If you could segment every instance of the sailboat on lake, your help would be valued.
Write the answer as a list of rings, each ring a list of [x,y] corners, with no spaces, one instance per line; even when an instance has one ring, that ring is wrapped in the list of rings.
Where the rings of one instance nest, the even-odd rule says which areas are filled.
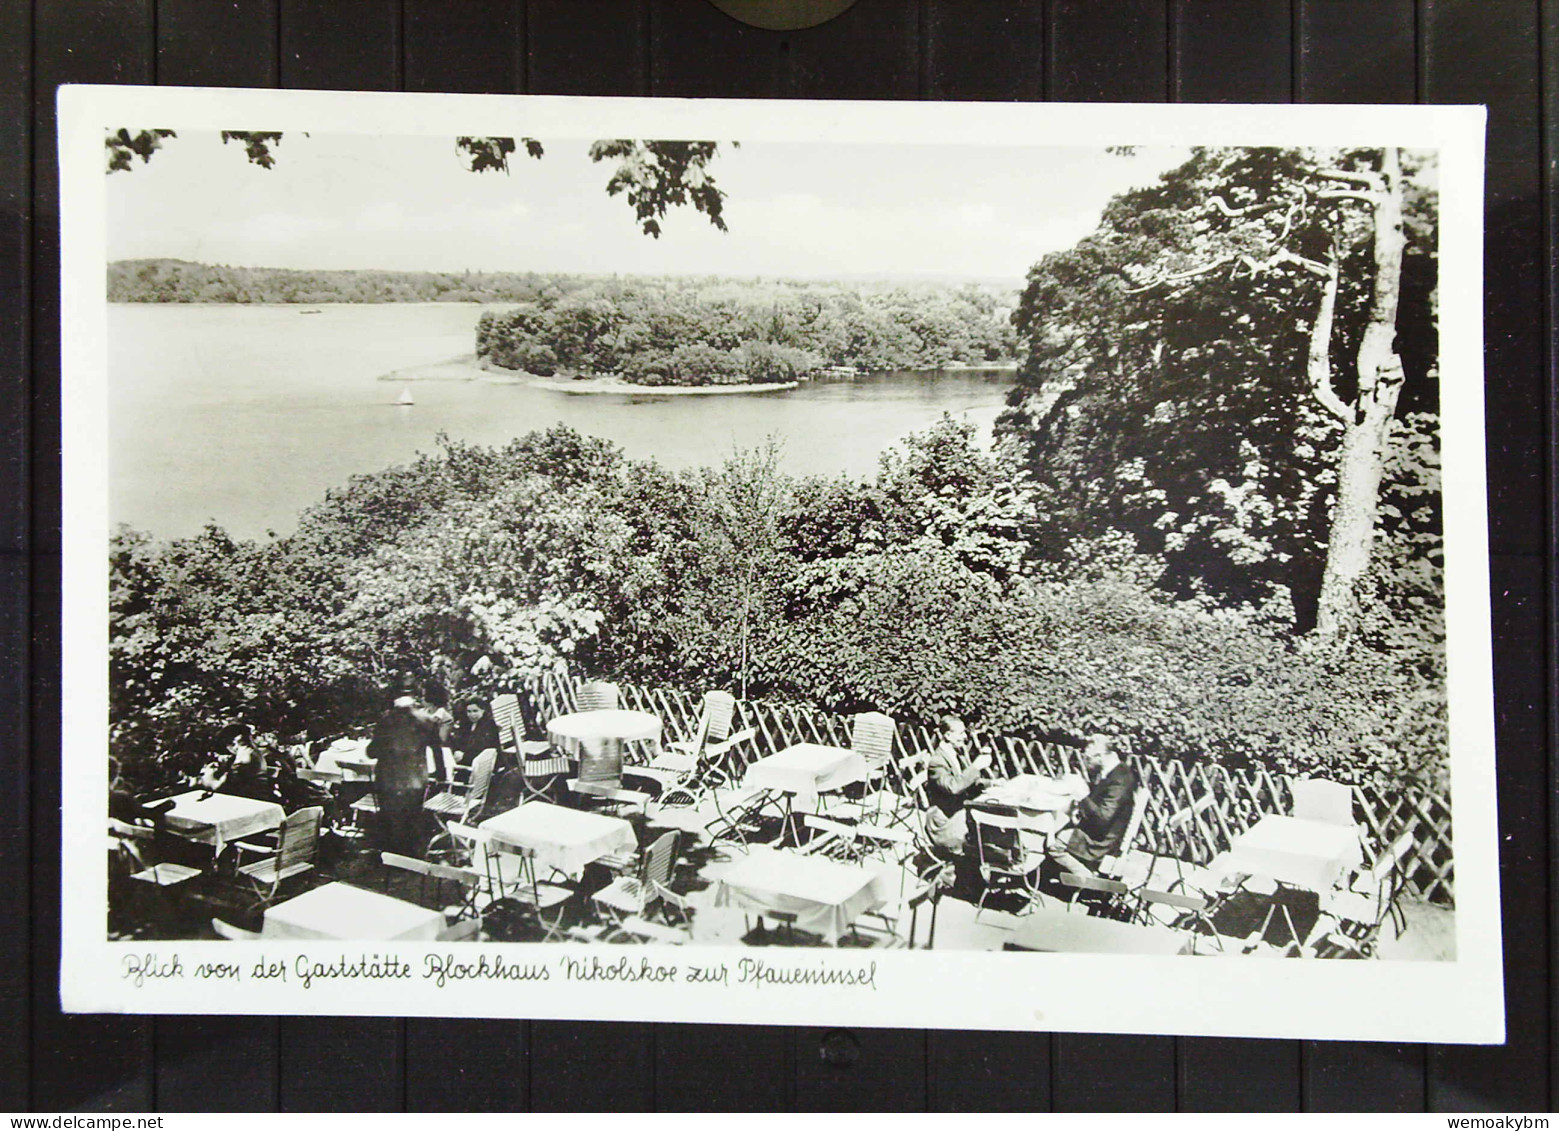
[[[401,406],[411,406],[415,404],[411,389],[407,386],[395,403]]]

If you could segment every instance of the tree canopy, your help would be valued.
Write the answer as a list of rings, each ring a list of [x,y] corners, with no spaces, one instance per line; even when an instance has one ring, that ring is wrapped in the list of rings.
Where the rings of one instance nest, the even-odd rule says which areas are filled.
[[[1339,493],[1339,464],[1361,382],[1355,367],[1330,362],[1357,356],[1368,328],[1376,278],[1372,215],[1336,190],[1335,174],[1364,178],[1381,151],[1202,150],[1151,186],[1121,195],[1107,208],[1096,232],[1071,249],[1048,256],[1032,269],[1014,319],[1028,349],[999,431],[1004,449],[1036,478],[1071,540],[1114,529],[1165,565],[1161,583],[1180,596],[1204,596],[1221,605],[1259,609],[1304,629],[1315,623]],[[1434,199],[1429,159],[1412,157],[1406,196],[1406,252],[1400,266],[1400,311],[1392,320],[1405,378],[1389,431],[1380,438],[1380,526],[1385,540],[1415,543],[1422,561],[1438,568],[1438,507]],[[1327,318],[1324,382],[1311,361],[1321,317]]]
[[[608,196],[624,195],[632,208],[644,234],[659,239],[662,221],[672,207],[690,206],[707,217],[718,230],[727,231],[723,215],[724,192],[718,188],[709,168],[718,152],[718,142],[707,141],[609,139],[593,142],[588,151],[592,163],[611,162],[613,171],[605,186]],[[522,144],[528,157],[540,159],[545,147],[534,138],[462,135],[454,139],[456,149],[471,172],[510,172],[509,158]],[[167,139],[178,137],[173,129],[109,129],[105,138],[107,174],[132,171],[135,156],[147,164]],[[239,142],[249,163],[268,170],[275,167],[274,149],[283,140],[282,132],[222,130],[222,143]]]

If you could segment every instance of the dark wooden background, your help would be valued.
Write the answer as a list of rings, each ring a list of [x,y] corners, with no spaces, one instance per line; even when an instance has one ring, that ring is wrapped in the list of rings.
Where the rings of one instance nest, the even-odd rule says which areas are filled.
[[[822,27],[789,33],[754,30],[691,0],[0,0],[0,586],[0,738],[5,777],[0,799],[0,1109],[559,1109],[1550,1110],[1555,1096],[1552,691],[1551,367],[1555,364],[1554,115],[1559,69],[1559,0],[866,0]],[[1485,103],[1489,106],[1486,305],[1489,470],[1508,1044],[1495,1048],[1114,1036],[485,1021],[62,1016],[58,1010],[59,350],[54,91],[63,82],[612,95],[1034,100]]]

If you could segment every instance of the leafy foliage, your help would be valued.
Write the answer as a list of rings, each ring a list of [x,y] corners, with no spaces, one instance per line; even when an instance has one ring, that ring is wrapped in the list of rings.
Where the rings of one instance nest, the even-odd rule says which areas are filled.
[[[719,231],[727,231],[723,216],[724,192],[718,188],[709,167],[719,151],[717,142],[619,139],[597,141],[588,149],[592,162],[615,161],[615,167],[605,189],[609,196],[626,195],[644,234],[660,238],[662,221],[672,207],[689,205],[706,216]],[[108,150],[107,173],[132,170],[132,155],[147,163],[164,139],[178,136],[171,130],[142,130],[132,134],[127,128],[109,132],[105,144]],[[509,158],[518,149],[514,137],[461,135],[456,138],[456,147],[471,172],[510,171]],[[266,169],[275,167],[271,148],[282,140],[281,132],[222,130],[223,145],[232,140],[243,144],[248,161]],[[544,154],[543,144],[535,138],[520,138],[528,156],[540,159]]]
[[[977,286],[915,286],[874,290],[827,283],[736,282],[729,280],[635,278],[579,281],[540,289],[534,298],[507,310],[484,312],[478,325],[476,353],[493,365],[545,375],[617,373],[632,382],[649,385],[694,385],[793,381],[829,364],[877,370],[998,362],[1013,356],[1014,341],[1001,295]]]
[[[1341,421],[1317,393],[1306,361],[1325,286],[1313,266],[1337,264],[1334,352],[1348,357],[1363,333],[1369,288],[1368,225],[1320,172],[1367,171],[1365,152],[1202,150],[1153,185],[1116,198],[1091,236],[1035,265],[1013,319],[1023,361],[993,452],[967,423],[948,418],[883,455],[875,477],[793,480],[779,472],[774,446],[732,454],[721,467],[677,474],[562,427],[487,449],[445,440],[440,453],[350,481],[304,514],[294,535],[265,544],[236,542],[217,528],[163,546],[121,530],[110,552],[112,742],[132,780],[156,781],[234,718],[267,730],[328,735],[372,719],[387,681],[408,672],[440,678],[454,691],[488,693],[558,669],[688,687],[716,686],[843,711],[876,709],[923,722],[950,711],[989,731],[1070,741],[1100,730],[1129,736],[1141,754],[1361,779],[1437,779],[1445,774],[1446,716],[1432,177],[1410,185],[1397,343],[1407,376],[1382,452],[1374,554],[1359,587],[1360,615],[1345,636],[1307,636],[1335,494]],[[540,372],[621,372],[638,381],[782,380],[822,362],[886,367],[1002,356],[1001,299],[980,289],[854,290],[832,286],[505,275],[470,285],[511,288],[516,305],[480,319],[476,351],[491,364]],[[619,142],[600,152],[632,175],[620,185],[646,226],[681,202],[718,217],[719,192],[692,176],[711,151]],[[154,300],[239,281],[154,265],[115,264],[123,285]],[[513,142],[509,142],[467,152],[506,162]],[[1346,403],[1353,378],[1338,369],[1331,392]],[[242,280],[247,287],[299,284],[275,274]]]
[[[221,136],[224,146],[230,141],[240,142],[244,147],[246,157],[251,163],[267,169],[273,168],[275,161],[270,148],[279,143],[283,135],[279,132],[247,131],[237,131],[223,130]]]
[[[1368,225],[1345,203],[1318,199],[1318,170],[1363,162],[1363,154],[1289,150],[1200,150],[1154,185],[1121,195],[1107,208],[1097,231],[1067,251],[1048,256],[1033,268],[1014,319],[1029,348],[1000,427],[1001,444],[1047,491],[1071,539],[1117,529],[1166,566],[1160,582],[1176,595],[1293,617],[1301,629],[1313,619],[1337,486],[1337,458],[1343,427],[1312,392],[1306,357],[1321,284],[1312,267],[1338,247],[1340,281],[1332,354],[1348,358],[1358,344],[1369,294]],[[1433,196],[1419,184],[1410,202],[1408,258],[1398,333],[1409,382],[1401,397],[1404,413],[1435,411],[1434,253]],[[1346,401],[1351,375],[1340,365],[1334,381]]]
[[[516,143],[513,137],[489,137],[461,136],[456,139],[457,150],[466,156],[468,169],[473,172],[500,171],[509,173],[508,157],[516,151]],[[544,155],[544,148],[540,142],[532,138],[521,138],[521,142],[525,147],[528,157],[538,159]]]
[[[597,140],[589,149],[592,162],[615,161],[616,165],[606,189],[609,196],[625,194],[645,234],[658,239],[661,233],[660,220],[664,219],[670,207],[690,204],[722,232],[728,230],[723,218],[724,192],[718,189],[707,168],[719,149],[714,141],[632,140]]]
[[[139,130],[133,133],[129,129],[122,128],[108,132],[105,141],[107,156],[106,173],[132,171],[132,158],[139,156],[143,164],[149,162],[153,153],[160,149],[163,139],[177,137],[176,131],[165,129]]]

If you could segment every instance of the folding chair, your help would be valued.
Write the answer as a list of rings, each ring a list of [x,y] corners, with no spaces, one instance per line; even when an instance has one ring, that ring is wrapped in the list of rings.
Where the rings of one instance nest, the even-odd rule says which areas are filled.
[[[1131,813],[1118,850],[1100,861],[1097,875],[1128,883],[1127,866],[1144,823],[1145,814],[1150,800],[1150,791],[1146,785],[1141,785],[1133,792]],[[1148,872],[1138,879],[1138,885],[1144,887],[1150,877],[1152,864],[1150,859]]]
[[[319,831],[324,809],[318,806],[301,809],[283,819],[274,848],[239,841],[233,846],[241,853],[262,854],[262,859],[238,866],[238,874],[251,884],[257,897],[255,906],[264,906],[273,901],[285,880],[314,870],[318,849]]]
[[[711,759],[716,758],[733,744],[727,741],[734,716],[735,698],[727,691],[710,691],[705,693],[699,719],[691,739],[671,741],[646,765],[634,767],[632,773],[655,780],[661,787],[660,800],[663,804],[692,805],[697,803],[694,791],[700,783],[700,771],[705,769],[706,749]],[[756,730],[747,730],[742,739],[753,735]]]
[[[447,828],[451,822],[467,824],[478,815],[486,804],[496,763],[497,751],[492,748],[483,751],[473,760],[469,781],[464,787],[451,782],[450,788],[435,794],[424,801],[422,809],[440,823],[441,829],[430,841],[426,850],[429,855],[439,852],[447,852],[454,847]]]
[[[774,819],[784,820],[785,812],[772,793],[767,789],[739,786],[722,797],[722,789],[710,788],[706,795],[714,804],[716,816],[704,824],[703,833],[712,843],[733,838],[745,846],[749,843],[749,834],[756,834],[760,829],[759,817],[766,811],[772,811]]]
[[[692,900],[687,896],[672,890],[667,883],[654,882],[655,891],[658,898],[654,906],[658,909],[662,918],[668,926],[686,930],[691,926],[696,910]]]
[[[882,781],[891,762],[896,728],[895,719],[881,712],[866,712],[855,715],[852,721],[850,745],[851,750],[861,755],[868,768],[870,784]]]
[[[524,739],[524,719],[517,695],[509,692],[492,697],[488,710],[500,735],[500,745],[505,749],[518,753],[520,746]]]
[[[440,907],[446,917],[456,920],[481,919],[476,904],[483,877],[471,868],[433,862],[383,851],[379,858],[386,867],[399,869],[423,878],[422,900],[426,905],[429,886],[451,883],[457,885],[461,895],[460,903]]]
[[[1071,872],[1062,872],[1059,877],[1059,884],[1072,890],[1066,904],[1070,911],[1080,902],[1086,901],[1095,905],[1103,918],[1128,919],[1132,917],[1128,901],[1131,890],[1123,881],[1098,875],[1083,875]],[[1087,900],[1085,892],[1104,899]]]
[[[609,914],[616,925],[620,925],[626,916],[640,915],[659,898],[658,887],[669,883],[677,853],[678,833],[674,830],[662,834],[640,853],[634,873],[621,876],[591,896],[592,903]]]
[[[1038,872],[1044,860],[1043,852],[1034,850],[1022,837],[1023,821],[1018,816],[998,813],[979,808],[967,808],[966,813],[975,833],[978,863],[984,887],[977,903],[976,921],[983,911],[985,902],[993,892],[1013,891],[1022,896],[1025,908],[1032,906],[1039,896]]]
[[[1307,778],[1296,778],[1289,783],[1293,800],[1292,815],[1297,818],[1350,827],[1357,825],[1354,815],[1352,788],[1345,784],[1325,779]]]
[[[586,682],[580,685],[575,698],[575,710],[579,712],[595,710],[615,710],[620,708],[620,692],[617,684],[607,681],[596,680]]]
[[[814,855],[854,863],[864,855],[864,849],[857,842],[859,826],[844,823],[813,814],[803,814],[803,826],[810,830],[808,842],[798,850],[803,855]]]
[[[649,794],[639,791],[629,790],[614,785],[571,778],[568,782],[569,791],[581,797],[588,798],[605,803],[599,807],[609,810],[618,816],[636,811],[642,814],[651,799]]]
[[[1180,929],[1188,922],[1203,930],[1193,932],[1192,953],[1196,953],[1196,938],[1203,934],[1209,935],[1214,941],[1218,951],[1223,952],[1223,937],[1214,924],[1210,914],[1213,902],[1209,897],[1181,892],[1166,891],[1145,887],[1138,892],[1139,910],[1134,920],[1144,925],[1158,925]],[[1167,922],[1154,913],[1156,908],[1169,908]]]
[[[545,747],[540,756],[522,756],[516,761],[525,792],[531,799],[554,802],[553,791],[556,783],[571,771],[571,760],[562,754],[550,753],[551,748],[547,743],[525,745],[539,745]]]
[[[1416,842],[1410,828],[1380,853],[1368,869],[1354,871],[1345,884],[1324,895],[1321,901],[1321,914],[1337,924],[1327,932],[1342,948],[1354,950],[1365,958],[1374,954],[1382,925],[1389,919],[1393,927],[1395,938],[1400,938],[1406,927],[1406,917],[1399,904],[1408,879],[1403,863]]]
[[[1216,803],[1216,796],[1209,792],[1165,818],[1162,824],[1160,836],[1167,842],[1187,838],[1186,829],[1203,813]],[[1176,875],[1175,881],[1169,881],[1168,890],[1172,891],[1177,887],[1185,887],[1188,882],[1185,872],[1185,861],[1178,853],[1164,852],[1150,846],[1142,850],[1149,858],[1149,864],[1143,883],[1145,887],[1153,884],[1159,861],[1166,859],[1174,863]]]
[[[862,803],[862,820],[879,827],[884,824],[905,829],[914,828],[930,804],[925,793],[929,775],[929,755],[923,751],[906,756],[898,766],[898,793],[880,788]]]

